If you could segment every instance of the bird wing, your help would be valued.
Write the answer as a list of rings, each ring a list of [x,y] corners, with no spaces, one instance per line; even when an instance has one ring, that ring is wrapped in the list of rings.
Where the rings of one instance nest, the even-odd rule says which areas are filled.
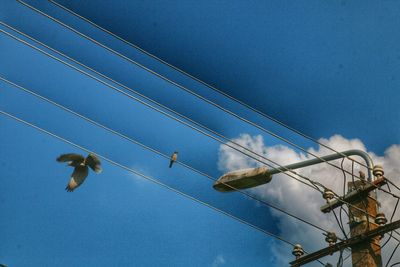
[[[74,171],[71,176],[71,178],[66,188],[67,192],[71,192],[82,184],[88,175],[88,167],[86,166],[78,166],[76,167],[75,167]]]
[[[56,160],[59,162],[75,162],[79,164],[85,160],[83,156],[79,154],[69,153],[67,154],[63,154],[59,156]]]
[[[101,163],[99,159],[96,155],[92,154],[89,154],[86,159],[86,163],[91,169],[97,173],[101,173],[102,171]]]

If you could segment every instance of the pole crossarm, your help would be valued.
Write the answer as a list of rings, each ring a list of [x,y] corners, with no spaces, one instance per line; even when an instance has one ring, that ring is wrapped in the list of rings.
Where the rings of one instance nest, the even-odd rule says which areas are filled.
[[[345,203],[352,203],[353,200],[360,197],[360,195],[366,195],[370,192],[374,190],[378,187],[382,186],[386,184],[386,180],[384,177],[377,179],[372,182],[369,184],[365,184],[364,186],[360,186],[357,190],[354,190],[342,198],[340,200],[336,199],[322,206],[320,209],[323,213],[327,213],[336,208],[339,207]]]
[[[355,246],[360,243],[386,233],[394,230],[400,227],[400,220],[394,222],[377,228],[368,232],[355,236],[343,241],[315,252],[309,254],[289,263],[293,267],[297,267],[331,254],[335,252],[346,248]]]

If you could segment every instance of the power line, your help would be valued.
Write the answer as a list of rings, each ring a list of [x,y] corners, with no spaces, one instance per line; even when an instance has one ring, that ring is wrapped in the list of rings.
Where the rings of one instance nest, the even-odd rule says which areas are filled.
[[[303,133],[293,128],[271,116],[266,114],[259,110],[242,101],[211,85],[196,77],[173,65],[150,53],[136,45],[130,42],[108,30],[98,25],[92,21],[82,16],[71,10],[59,3],[53,0],[47,0],[52,3],[71,14],[81,19],[95,27],[119,40],[149,56],[181,73],[190,78],[195,80],[200,83],[204,85],[210,89],[224,96],[237,103],[258,114],[267,119],[271,120],[276,123],[315,143],[332,151],[339,154],[344,157],[355,162],[364,167],[368,168],[368,166],[334,149]]]
[[[233,215],[218,208],[210,204],[200,200],[181,191],[165,184],[158,180],[149,176],[143,174],[135,170],[97,153],[84,147],[66,139],[53,133],[35,125],[1,110],[0,111],[1,114],[42,132],[48,135],[68,144],[86,152],[96,154],[100,158],[115,166],[119,167],[136,175],[146,179],[173,192],[178,194],[198,203],[216,211],[237,221],[263,233],[281,241],[289,245],[294,246],[295,244],[287,240],[282,237],[265,230],[250,223]],[[319,263],[323,264],[322,262]]]
[[[385,266],[386,267],[388,266],[390,262],[396,251],[400,245],[400,241],[393,250],[389,259]]]
[[[0,80],[1,80],[21,90],[34,96],[55,106],[94,125],[122,138],[141,147],[154,153],[167,159],[171,157],[167,155],[136,140],[123,134],[104,125],[91,119],[60,104],[30,90],[26,88],[16,84],[0,76]],[[223,183],[223,184],[244,195],[265,205],[298,220],[311,226],[323,232],[328,232],[327,230],[319,226],[288,212],[285,210],[267,202],[256,197],[242,190],[236,188],[230,185]],[[180,161],[175,161],[184,167],[205,177],[215,182],[217,179],[195,168]]]
[[[133,64],[137,65],[145,70],[158,77],[187,92],[192,95],[206,102],[246,123],[255,127],[299,149],[306,153],[311,155],[330,165],[347,173],[361,180],[361,177],[357,176],[342,168],[336,165],[329,162],[315,154],[288,140],[262,127],[257,124],[246,119],[241,117],[232,111],[228,110],[206,98],[173,81],[150,69],[129,58],[84,34],[60,21],[41,11],[20,0],[17,1],[38,13],[48,18],[79,35],[99,46],[111,52]],[[376,186],[372,182],[366,181],[371,185],[375,186],[375,188],[391,195],[394,197],[400,198],[394,194]],[[367,166],[358,162],[347,156],[345,157],[367,168],[371,178],[371,169]],[[312,184],[313,184],[315,189],[319,190],[315,185],[317,183],[313,183],[309,180],[305,176],[301,178],[308,180]],[[278,165],[278,164],[266,158],[261,156],[261,157],[268,161]],[[246,148],[245,149],[259,156],[258,154]],[[185,116],[178,114],[186,119],[189,119]],[[292,171],[291,172],[301,177],[300,175]],[[207,129],[215,134],[215,132],[207,128]],[[343,152],[339,154],[344,155]],[[167,108],[164,105],[163,108]],[[118,83],[120,86],[122,85]],[[192,123],[194,122],[190,120]]]
[[[230,142],[226,143],[220,139],[202,130],[195,127],[194,126],[159,109],[138,98],[131,95],[114,86],[109,84],[94,76],[40,49],[1,29],[0,32],[26,45],[63,64],[95,80],[120,93],[129,98],[134,100],[188,127],[208,137],[245,155],[273,169],[277,169],[277,168],[259,159],[262,158],[280,167],[278,169],[283,169],[300,177],[309,182],[309,184],[286,172],[284,174],[322,193],[324,192],[317,186],[324,188],[326,186],[314,181],[307,177],[285,167],[263,156],[258,154],[220,134],[182,115],[181,116],[193,123]],[[171,112],[179,115],[179,113],[160,104],[149,98],[146,99]],[[232,143],[241,148],[259,157],[259,158],[248,154],[234,146],[228,144]],[[335,198],[340,202],[351,205],[343,200],[335,193]],[[366,214],[368,213],[360,208],[353,206],[357,209]],[[128,87],[127,87],[131,92],[136,92]]]
[[[328,164],[338,168],[338,169],[341,169],[338,166],[330,164],[328,162],[325,162],[328,163]],[[350,158],[349,159],[353,160],[353,163],[354,161],[357,162],[358,162]],[[256,128],[257,126],[254,125]],[[255,154],[254,152],[253,153]],[[359,177],[356,177],[359,178]],[[397,250],[397,247],[396,247]],[[289,143],[290,144],[290,143]],[[312,154],[311,154],[312,155]],[[318,157],[318,156],[317,156]],[[348,157],[347,158],[348,158]],[[394,253],[394,252],[393,252]]]
[[[262,131],[290,145],[299,149],[304,152],[313,156],[319,159],[325,163],[334,167],[340,170],[340,167],[325,160],[313,153],[292,142],[287,139],[276,134],[253,122],[248,120],[229,110],[200,95],[181,85],[146,67],[137,62],[114,50],[103,44],[84,34],[49,15],[43,12],[20,0],[16,0],[19,2],[34,11],[50,19],[80,36],[103,48],[112,53],[135,65],[140,67],[150,73],[177,87],[209,104],[238,119],[252,126],[257,128]],[[368,169],[369,173],[372,171],[369,167],[364,165],[365,164],[360,164]],[[350,161],[354,159],[347,157]],[[356,177],[360,179],[361,177],[355,176]]]
[[[219,139],[197,128],[190,125],[185,122],[166,113],[136,98],[105,82],[73,66],[68,63],[63,61],[28,43],[0,29],[0,31],[14,39],[25,44],[42,53],[70,67],[88,76],[121,93],[163,114],[207,136],[219,142],[223,145],[227,146],[253,159],[274,169],[276,168],[272,166],[251,155],[249,155],[231,145],[226,143]],[[290,171],[306,180],[310,182],[311,184],[306,183],[292,175],[285,173],[288,176],[312,188],[322,192],[317,185],[324,187],[324,186],[310,179],[284,167],[285,166],[280,165],[269,159],[255,153],[243,146],[215,132],[212,132],[228,141],[248,151],[277,165]],[[335,196],[339,201],[344,202],[337,195]],[[189,118],[186,119],[190,120]]]
[[[65,27],[85,38],[100,46],[117,55],[134,64],[139,66],[153,74],[188,92],[214,106],[245,122],[266,132],[308,153],[309,152],[308,151],[285,139],[276,134],[269,131],[256,124],[249,121],[228,110],[201,96],[178,84],[149,69],[130,59],[106,46],[87,36],[81,33],[73,28],[38,10],[27,4],[22,1],[18,1],[25,5],[29,8],[43,15]],[[324,186],[311,180],[308,178],[298,174],[291,170],[287,170],[301,177],[309,182],[313,185],[316,190],[320,191],[317,185],[324,187]],[[326,163],[332,166],[350,174],[351,173],[321,158],[316,155],[309,153],[310,154],[320,159]],[[252,151],[250,152],[255,154],[263,158],[268,161],[278,165],[278,164],[264,157],[257,154]],[[378,187],[371,183],[376,188],[380,190],[385,191],[385,190]],[[356,176],[352,172],[352,177],[356,177],[360,180],[360,177]],[[256,159],[245,153],[244,154],[254,159]],[[386,192],[396,197],[393,193]],[[296,178],[292,176],[291,177],[299,181],[301,181]],[[247,148],[241,147],[249,151]],[[242,153],[240,150],[234,149]],[[213,131],[210,131],[216,134],[218,134]],[[265,162],[258,161],[265,164]],[[339,196],[336,197],[340,200]],[[366,212],[367,216],[370,215]],[[368,169],[370,173],[370,169],[368,168]]]
[[[140,103],[155,111],[192,129],[204,135],[213,139],[218,142],[231,148],[273,169],[277,169],[277,168],[262,161],[256,157],[252,155],[247,154],[235,147],[196,127],[158,108],[153,106],[146,102],[123,91],[112,85],[107,83],[100,79],[70,64],[48,53],[43,50],[32,45],[16,37],[11,34],[4,31],[0,28],[0,32],[26,45],[63,64],[93,79],[131,99]],[[153,100],[144,96],[143,97],[147,100],[152,103],[177,115],[204,129],[209,131],[218,136],[253,154],[270,162],[295,174],[300,175],[293,171],[288,169],[281,165],[263,156],[258,154],[220,134],[212,130],[169,108],[164,106]],[[293,176],[288,175],[298,181],[322,192],[318,187],[306,183]],[[129,88],[129,91],[136,93],[142,97],[142,95],[133,90]],[[312,183],[317,184],[317,182],[314,182],[308,178],[305,179]]]

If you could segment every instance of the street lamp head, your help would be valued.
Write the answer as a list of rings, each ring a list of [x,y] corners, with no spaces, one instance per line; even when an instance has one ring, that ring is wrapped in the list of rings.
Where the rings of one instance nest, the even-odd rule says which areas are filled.
[[[245,189],[253,187],[270,182],[273,176],[267,171],[269,170],[265,167],[260,167],[258,168],[244,169],[230,172],[223,175],[214,183],[213,188],[218,191],[223,192],[228,192],[233,191],[236,189]]]

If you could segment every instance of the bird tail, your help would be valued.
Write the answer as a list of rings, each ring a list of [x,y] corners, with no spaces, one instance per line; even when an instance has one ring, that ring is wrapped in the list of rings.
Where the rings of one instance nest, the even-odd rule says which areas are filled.
[[[65,189],[67,192],[73,192],[74,188],[73,190],[68,184]]]
[[[169,166],[169,168],[171,168],[174,162],[174,161],[171,160]]]

